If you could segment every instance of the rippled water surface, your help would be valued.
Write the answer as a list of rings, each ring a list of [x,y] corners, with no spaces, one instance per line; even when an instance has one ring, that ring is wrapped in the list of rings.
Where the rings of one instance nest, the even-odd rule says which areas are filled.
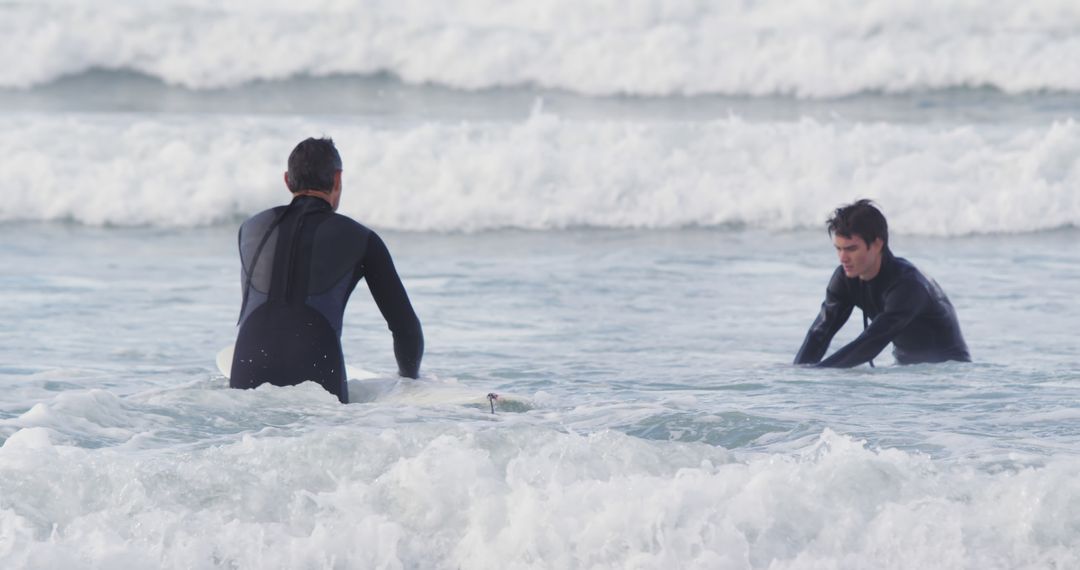
[[[464,0],[448,25],[442,12],[389,3],[356,10],[333,2],[285,8],[238,0],[216,9],[188,0],[149,5],[121,0],[89,7],[57,2],[0,5],[17,58],[0,78],[0,513],[0,568],[770,568],[1080,568],[1080,303],[1080,127],[1075,75],[1056,68],[1077,15],[1049,1],[1019,8],[1006,2],[911,9],[886,3],[847,10],[779,1],[741,5],[641,2],[582,13],[578,3],[502,7]],[[312,134],[334,136],[346,166],[342,211],[378,229],[389,247],[425,329],[426,352],[419,382],[396,379],[390,334],[362,284],[346,312],[343,346],[357,373],[349,406],[313,385],[230,391],[214,359],[233,339],[241,291],[235,231],[243,217],[287,199],[280,177],[289,148]],[[790,365],[837,261],[821,223],[834,206],[865,196],[877,199],[890,219],[892,248],[938,281],[954,303],[975,362],[899,367],[884,353],[872,368],[821,370]],[[862,326],[857,310],[833,347],[854,338]],[[326,44],[346,55],[335,69],[323,67]],[[383,35],[342,30],[358,17]],[[957,34],[956,18],[978,21]],[[487,393],[503,395],[492,414]]]
[[[389,233],[387,237],[425,328],[428,348],[423,370],[434,380],[537,396],[536,407],[517,419],[553,429],[589,432],[610,429],[647,439],[695,442],[765,451],[799,444],[828,427],[881,446],[929,453],[938,458],[994,461],[1019,454],[1046,459],[1076,444],[1074,422],[1077,349],[1070,325],[1080,317],[1071,296],[1080,273],[1073,231],[998,238],[898,238],[895,248],[940,281],[956,305],[976,363],[896,367],[884,354],[877,369],[815,370],[788,365],[816,311],[833,262],[827,237],[814,233],[779,233],[704,230],[653,232],[581,230],[555,233],[510,231],[469,235]],[[232,340],[238,290],[233,228],[108,230],[65,225],[4,225],[4,321],[18,324],[5,332],[3,414],[14,422],[32,406],[77,391],[102,389],[126,398],[161,390],[222,388],[212,357]],[[388,333],[362,285],[347,312],[344,344],[349,362],[382,375],[394,370]],[[854,337],[860,325],[854,317],[836,342]],[[423,410],[425,416],[439,422],[448,410]]]
[[[494,567],[525,550],[537,565],[622,564],[627,548],[654,564],[756,566],[853,555],[863,561],[884,561],[906,547],[930,559],[983,541],[991,548],[1002,527],[986,522],[1005,508],[1027,508],[1032,520],[1007,523],[1007,532],[1022,532],[1007,550],[988,550],[988,563],[999,566],[1075,560],[1078,490],[1073,480],[1080,430],[1080,374],[1073,326],[1080,318],[1073,296],[1080,271],[1075,230],[1003,237],[894,238],[894,249],[937,278],[955,303],[976,363],[897,367],[884,355],[876,369],[814,370],[788,364],[819,304],[834,261],[825,233],[704,230],[439,233],[384,233],[426,329],[425,383],[522,395],[527,404],[490,413],[484,405],[418,404],[396,398],[342,406],[316,386],[230,391],[212,359],[232,339],[239,294],[234,228],[116,229],[57,224],[0,225],[3,247],[0,425],[0,513],[20,545],[8,556],[38,566],[78,559],[89,545],[118,549],[118,561],[215,565],[258,560],[259,549],[299,544],[287,564],[376,564],[380,556],[426,566]],[[348,362],[387,378],[393,369],[390,336],[362,285],[347,311],[344,341]],[[886,542],[856,529],[865,525],[893,528]],[[954,529],[954,540],[939,545],[922,533]],[[328,537],[344,533],[366,546],[344,546]],[[746,558],[712,557],[737,545]],[[839,543],[822,543],[821,527],[837,533]],[[855,317],[836,342],[858,334]]]

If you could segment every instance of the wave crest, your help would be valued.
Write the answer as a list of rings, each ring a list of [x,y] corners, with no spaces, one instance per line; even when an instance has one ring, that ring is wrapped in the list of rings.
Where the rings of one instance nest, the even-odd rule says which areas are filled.
[[[175,85],[198,89],[230,87],[253,81],[312,75],[389,73],[409,83],[434,83],[466,90],[531,85],[593,95],[788,94],[805,97],[833,97],[868,91],[898,92],[989,85],[1010,93],[1049,90],[1080,91],[1080,8],[1068,0],[1041,0],[1033,2],[950,0],[931,4],[834,0],[823,2],[717,2],[710,0],[639,0],[584,3],[566,0],[539,3],[462,0],[438,3],[322,0],[295,7],[281,1],[235,0],[219,4],[202,0],[173,0],[148,4],[119,0],[107,4],[77,0],[0,4],[0,87],[27,88],[95,68],[133,70]]]
[[[387,128],[279,118],[145,120],[131,125],[122,117],[56,116],[0,119],[0,177],[9,189],[0,203],[0,221],[72,220],[91,225],[193,226],[230,221],[289,199],[281,179],[287,153],[303,135],[333,134],[346,165],[342,212],[376,227],[412,231],[475,231],[503,228],[547,230],[574,227],[621,228],[676,228],[690,226],[744,226],[781,230],[819,228],[833,207],[866,196],[882,204],[896,233],[950,236],[954,235],[1037,231],[1080,225],[1080,126],[1070,120],[1042,128],[1004,133],[989,127],[938,128],[891,124],[824,124],[808,119],[797,122],[752,123],[737,118],[701,123],[570,122],[540,111],[524,122],[439,124]]]

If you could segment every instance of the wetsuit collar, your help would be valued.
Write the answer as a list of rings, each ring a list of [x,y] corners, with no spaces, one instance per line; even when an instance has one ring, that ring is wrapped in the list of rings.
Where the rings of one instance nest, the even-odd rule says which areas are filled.
[[[289,206],[303,205],[307,209],[332,209],[331,204],[326,200],[318,196],[306,195],[295,195]]]
[[[895,257],[889,249],[885,248],[882,252],[882,256],[881,265],[877,275],[866,283],[882,283],[890,280],[895,264]]]

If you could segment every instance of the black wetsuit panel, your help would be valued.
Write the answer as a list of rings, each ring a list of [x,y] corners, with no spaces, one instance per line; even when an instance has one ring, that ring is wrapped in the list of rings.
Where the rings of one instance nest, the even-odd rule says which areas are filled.
[[[970,361],[970,355],[961,333],[955,309],[937,283],[920,272],[913,264],[886,251],[879,274],[870,281],[847,277],[839,266],[831,278],[820,313],[810,328],[795,360],[796,364],[817,364],[824,367],[851,367],[873,360],[891,341],[894,346],[894,355],[900,364],[950,361]],[[823,360],[824,355],[833,337],[848,319],[854,307],[860,307],[871,322],[857,338]]]
[[[366,278],[373,297],[393,334],[396,359],[401,376],[417,377],[423,350],[422,329],[384,243],[375,232],[344,216],[334,213],[327,202],[317,197],[303,196],[295,198],[292,203],[257,214],[242,224],[239,235],[244,297],[230,379],[233,388],[252,388],[262,384],[293,385],[309,380],[317,382],[344,402],[348,401],[347,381],[340,339],[345,306],[359,279]]]

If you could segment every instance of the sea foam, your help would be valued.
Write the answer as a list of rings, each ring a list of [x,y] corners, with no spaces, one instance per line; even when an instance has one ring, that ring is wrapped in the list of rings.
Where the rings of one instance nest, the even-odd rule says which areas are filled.
[[[806,97],[830,97],[866,91],[895,92],[969,86],[992,86],[1008,92],[1080,89],[1080,6],[1069,0],[1039,0],[1030,2],[949,0],[933,3],[847,0],[799,1],[636,0],[619,2],[457,0],[446,2],[321,0],[316,2],[171,0],[149,3],[133,0],[0,2],[0,87],[30,87],[94,68],[134,70],[173,84],[200,89],[308,75],[389,73],[411,83],[435,83],[467,90],[531,84],[589,94],[790,94]]]
[[[1003,130],[990,126],[946,127],[897,124],[823,123],[809,119],[791,122],[749,122],[736,117],[699,123],[655,123],[568,121],[540,111],[524,121],[378,127],[326,119],[180,117],[131,119],[122,115],[24,115],[0,118],[0,177],[5,183],[0,222],[65,220],[94,225],[139,225],[181,227],[230,222],[290,199],[281,178],[289,151],[303,135],[333,135],[343,155],[345,188],[341,211],[377,228],[413,231],[476,231],[504,228],[544,230],[578,227],[615,228],[751,227],[779,230],[819,228],[833,207],[864,196],[880,202],[897,233],[944,236],[1039,231],[1080,225],[1080,126],[1070,120],[1031,128]]]
[[[868,449],[862,442],[828,431],[794,454],[735,454],[706,445],[647,441],[608,431],[582,436],[511,421],[498,427],[405,424],[387,428],[359,425],[355,416],[344,425],[318,428],[297,424],[190,446],[142,449],[136,446],[74,447],[53,441],[47,426],[16,431],[0,449],[0,488],[12,489],[0,511],[0,559],[7,567],[48,568],[71,563],[96,567],[131,565],[169,568],[249,565],[264,568],[326,567],[443,568],[911,568],[1013,568],[1070,567],[1078,564],[1077,510],[1069,507],[1078,491],[1075,459],[1061,458],[1039,468],[989,472],[962,466],[937,466],[926,457],[895,450]],[[265,391],[243,394],[233,405],[291,405],[290,396]],[[144,417],[133,409],[129,416],[133,437]],[[386,414],[373,408],[357,414]]]

